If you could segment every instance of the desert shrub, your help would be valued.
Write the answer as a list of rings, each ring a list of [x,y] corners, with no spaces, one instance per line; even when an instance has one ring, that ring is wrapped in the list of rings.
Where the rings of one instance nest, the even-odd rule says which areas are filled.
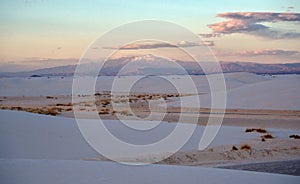
[[[60,112],[62,112],[62,108],[58,107],[53,107],[50,109]]]
[[[255,132],[262,133],[267,133],[267,131],[265,129],[259,128],[255,130],[257,131]]]
[[[24,109],[21,107],[11,107],[11,111],[12,110],[22,111]]]
[[[131,116],[130,112],[129,114],[128,111],[125,110],[123,111],[118,112],[122,115],[127,116]]]
[[[251,150],[251,146],[246,144],[245,144],[243,145],[242,145],[240,149],[243,150]]]
[[[162,95],[162,98],[165,100],[167,100],[167,95]]]
[[[247,132],[248,133],[249,132],[253,132],[262,133],[266,133],[268,132],[264,129],[260,128],[248,128],[244,131]]]
[[[289,138],[298,139],[300,139],[300,136],[295,134],[293,134],[289,136]]]
[[[261,138],[268,139],[273,139],[274,137],[270,134],[266,134],[262,136],[261,137]]]
[[[244,131],[246,132],[249,133],[247,132],[252,132],[254,130],[250,128],[248,128]]]
[[[72,111],[72,108],[68,108],[66,109],[64,110],[66,111]]]
[[[105,111],[99,111],[98,115],[99,114],[103,114],[101,115],[105,114],[109,114],[109,112]]]
[[[94,96],[98,96],[102,95],[98,92],[94,94]]]
[[[109,111],[111,111],[107,108],[103,109],[102,108],[99,112],[99,114],[109,114]]]
[[[109,114],[110,109],[108,108],[104,108],[100,109],[100,110],[98,114]]]
[[[93,104],[89,103],[84,103],[84,106],[89,107],[93,106]]]
[[[72,106],[72,103],[63,104],[61,103],[57,103],[56,106]]]
[[[35,113],[40,114],[42,114],[55,116],[60,113],[56,111],[58,110],[54,108],[43,109],[39,108],[26,108],[28,109],[23,109],[27,112]]]
[[[232,146],[231,150],[233,151],[237,151],[239,149],[235,146]]]
[[[103,105],[109,105],[110,104],[110,100],[108,99],[103,99],[99,102]]]
[[[51,108],[49,110],[48,108],[45,112],[46,115],[50,115],[55,116],[58,114],[59,114],[55,109]]]

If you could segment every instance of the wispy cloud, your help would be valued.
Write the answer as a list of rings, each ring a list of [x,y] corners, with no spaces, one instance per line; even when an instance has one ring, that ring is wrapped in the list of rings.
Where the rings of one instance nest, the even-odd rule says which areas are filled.
[[[300,54],[300,52],[296,50],[292,50],[274,49],[257,49],[253,50],[246,50],[234,52],[225,52],[221,50],[216,50],[215,53],[218,56],[224,56],[247,57],[251,57],[268,56],[272,56],[281,57],[289,59],[294,58],[298,58]]]
[[[219,17],[225,18],[230,20],[221,22],[208,25],[213,31],[212,35],[221,34],[225,34],[242,33],[249,34],[276,39],[289,38],[295,38],[300,37],[300,33],[296,32],[292,32],[272,29],[272,28],[263,24],[264,23],[288,22],[300,22],[300,13],[283,13],[261,12],[227,12],[216,15]]]
[[[289,12],[294,10],[296,8],[292,6],[288,6],[290,7],[287,7],[286,11]]]
[[[205,41],[202,43],[197,43],[186,41],[182,41],[176,44],[164,43],[155,43],[151,42],[147,43],[135,43],[131,44],[121,47],[122,46],[114,47],[104,47],[104,49],[112,49],[129,50],[147,49],[168,48],[185,47],[208,46],[214,46],[214,42],[212,41]]]
[[[199,34],[200,37],[205,38],[211,38],[218,37],[221,35],[218,33],[210,33],[206,34]]]
[[[239,53],[240,56],[246,56],[250,57],[255,56],[279,56],[284,57],[296,55],[300,53],[299,51],[295,50],[288,50],[272,49],[263,49],[261,50],[246,50]]]

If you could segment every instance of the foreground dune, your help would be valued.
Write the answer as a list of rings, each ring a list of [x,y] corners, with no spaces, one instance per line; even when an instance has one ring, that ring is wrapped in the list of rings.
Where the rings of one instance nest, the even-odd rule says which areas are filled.
[[[68,118],[39,115],[25,112],[5,111],[1,110],[0,113],[1,118],[0,123],[0,145],[3,149],[0,153],[0,158],[5,159],[25,159],[68,160],[95,161],[106,161],[106,159],[92,149],[85,141],[79,131],[74,119]],[[299,140],[288,138],[292,134],[299,134],[299,130],[295,129],[268,129],[266,130],[276,138],[261,143],[260,133],[246,133],[244,127],[234,127],[228,126],[222,127],[217,136],[208,148],[202,151],[197,150],[199,141],[201,137],[204,127],[198,125],[193,135],[180,151],[169,158],[160,162],[161,164],[182,165],[199,165],[213,167],[236,164],[243,164],[255,162],[277,161],[284,160],[299,159],[300,151]],[[115,134],[121,139],[132,143],[141,144],[147,144],[157,141],[173,129],[176,124],[163,122],[158,126],[156,130],[147,132],[140,134],[136,131],[131,130],[120,124],[115,120],[105,120],[105,125]],[[134,158],[127,159],[132,162],[148,162],[165,153],[160,152],[157,150],[151,154],[149,152]],[[241,148],[243,144],[248,144],[250,148],[245,150]],[[237,147],[237,150],[232,150],[233,146]],[[143,123],[141,122],[133,121],[132,123]],[[146,122],[146,124],[150,124],[154,122]],[[91,122],[96,120],[88,120]]]
[[[0,176],[2,184],[14,183],[23,184],[31,183],[32,184],[54,184],[79,183],[100,184],[115,184],[126,183],[137,184],[142,183],[146,184],[161,183],[181,184],[184,183],[194,184],[205,183],[241,183],[245,184],[260,183],[271,183],[276,184],[282,183],[297,184],[299,181],[299,177],[284,175],[243,171],[239,171],[211,168],[179,166],[152,165],[144,166],[131,166],[110,162],[81,161],[67,160],[31,160],[17,159],[15,160],[0,160]]]

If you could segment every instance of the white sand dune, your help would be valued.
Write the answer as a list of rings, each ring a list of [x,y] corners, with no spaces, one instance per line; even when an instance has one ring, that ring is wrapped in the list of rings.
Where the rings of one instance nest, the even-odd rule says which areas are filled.
[[[126,183],[138,184],[139,183],[200,183],[218,183],[222,182],[231,183],[295,183],[299,182],[299,177],[266,173],[260,173],[245,171],[239,171],[211,168],[157,165],[139,166],[131,166],[112,162],[94,161],[89,161],[83,160],[89,158],[99,158],[100,155],[97,153],[85,142],[78,129],[74,119],[59,117],[54,117],[23,112],[9,111],[1,110],[0,113],[0,173],[1,183],[5,184],[12,183],[25,184],[54,183],[58,184],[62,183],[101,183],[105,184]],[[154,133],[148,134],[144,132],[140,134],[127,128],[113,120],[105,121],[105,125],[115,134],[121,139],[135,143],[142,143],[155,141],[163,135],[168,133],[174,128],[175,124],[165,123],[161,124]],[[222,127],[215,140],[210,146],[214,146],[228,144],[236,144],[247,141],[259,139],[259,135],[255,134],[245,134],[244,128],[236,127]],[[195,149],[198,144],[203,127],[197,127],[195,133],[187,144],[181,149],[186,150]],[[272,134],[278,138],[287,138],[290,133],[299,133],[299,131],[293,130],[268,129]],[[134,122],[137,123],[152,123],[150,122]]]
[[[39,78],[0,78],[0,96],[23,96],[58,95],[72,95],[72,88],[73,78],[71,77],[59,78],[61,77],[53,77],[49,78],[45,77]],[[158,76],[146,76],[139,82],[133,87],[132,91],[136,92],[155,93],[169,93],[176,92],[176,90],[167,80],[171,81],[179,85],[183,88],[188,88],[186,81],[188,80],[189,76],[173,75],[163,76],[165,79]],[[227,89],[237,88],[246,84],[250,84],[268,80],[266,77],[260,76],[253,74],[247,73],[241,72],[243,73],[231,73],[225,74],[225,78],[227,86]],[[119,77],[107,76],[100,76],[97,81],[96,91],[111,91],[111,85],[114,79],[122,81],[120,83],[126,84],[129,81],[139,77],[137,76],[123,76]],[[210,88],[207,81],[206,76],[202,76],[191,76],[191,77],[200,93],[208,93],[210,90]],[[81,77],[83,87],[86,80],[92,80],[92,77]],[[212,79],[216,78],[219,74],[210,75]]]
[[[82,136],[76,124],[75,119],[34,114],[23,112],[0,110],[0,143],[1,149],[0,154],[0,158],[19,158],[42,159],[82,159],[99,157],[100,155],[91,148],[86,142]],[[144,131],[134,130],[127,127],[115,120],[105,120],[104,122],[107,129],[118,138],[129,143],[136,144],[148,144],[157,142],[172,132],[176,125],[175,123],[162,123],[158,126],[148,131]],[[222,126],[214,140],[210,145],[210,147],[225,145],[239,144],[253,140],[260,140],[260,134],[246,134],[243,127]],[[189,141],[182,147],[181,151],[198,150],[198,145],[205,127],[201,126],[197,126],[193,135]],[[277,138],[288,139],[289,134],[299,134],[300,132],[296,130],[274,129],[267,129],[271,134]],[[134,121],[133,123],[141,124],[142,123],[150,124],[154,122],[142,122]],[[87,120],[87,123],[95,122],[97,120]],[[155,150],[155,154],[160,154],[160,150]],[[188,124],[184,126],[192,126]]]
[[[280,75],[272,77],[256,75],[249,73],[241,72],[239,73],[224,73],[227,91],[227,108],[234,109],[269,109],[292,110],[300,110],[300,75]],[[43,77],[41,78],[4,78],[0,79],[0,96],[45,96],[50,95],[54,96],[59,95],[71,95],[73,78],[71,77],[62,78],[56,77],[49,78]],[[152,93],[172,93],[176,92],[176,88],[170,84],[167,80],[171,81],[185,90],[185,94],[191,92],[190,87],[186,81],[188,80],[188,76],[178,76],[172,75],[170,76],[164,76],[164,79],[158,76],[147,76],[135,84],[132,89],[132,92]],[[207,81],[206,76],[191,76],[197,88],[199,93],[207,93],[209,94],[200,95],[201,107],[210,108],[210,88]],[[98,78],[96,87],[96,91],[110,91],[114,77],[110,76],[103,76]],[[117,77],[121,84],[127,86],[130,80],[134,80],[138,76],[123,76],[119,78]],[[84,77],[80,79],[83,88],[87,80],[92,80],[92,78]],[[189,107],[193,106],[194,97],[183,97],[190,100]],[[179,106],[181,102],[171,102],[170,106]],[[213,80],[215,78],[220,74],[211,74],[210,76]],[[216,88],[218,94],[225,90],[221,88],[220,89]],[[122,86],[118,89],[124,89]]]
[[[124,183],[137,184],[144,183],[142,184],[165,183],[178,184],[187,183],[191,184],[208,183],[234,183],[241,184],[263,183],[282,184],[280,183],[298,184],[300,177],[266,173],[261,173],[246,171],[241,171],[222,169],[197,167],[177,166],[156,165],[140,166],[131,166],[110,162],[89,161],[51,160],[0,160],[0,176],[2,184],[9,184],[13,183],[24,184],[54,184],[65,184],[70,183],[75,184],[79,183],[100,184],[119,184]]]
[[[229,109],[263,109],[286,110],[300,110],[300,75],[284,75],[275,77],[267,80],[257,80],[247,75],[246,79],[250,81],[253,80],[254,83],[248,83],[242,82],[243,84],[238,87],[234,88],[227,88],[227,100],[226,107]],[[199,95],[201,107],[207,108],[211,108],[211,98],[209,94],[205,94],[203,95]],[[236,77],[235,79],[231,78],[230,81],[232,82],[227,82],[227,86],[228,85],[235,83],[241,78],[245,77],[245,73],[241,74],[239,72],[238,76],[231,74]],[[188,96],[183,100],[190,101],[189,107],[197,107],[197,104],[193,103],[194,97]],[[181,106],[180,101],[168,103],[172,106]],[[220,91],[216,93],[224,93]]]

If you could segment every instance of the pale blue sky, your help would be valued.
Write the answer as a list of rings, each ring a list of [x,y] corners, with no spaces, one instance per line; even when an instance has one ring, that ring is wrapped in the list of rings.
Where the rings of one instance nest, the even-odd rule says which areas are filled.
[[[174,22],[187,28],[196,34],[203,33],[210,33],[212,30],[206,25],[225,21],[227,19],[216,17],[217,13],[232,12],[286,12],[287,8],[293,6],[292,12],[299,12],[300,4],[298,0],[251,0],[247,1],[225,0],[218,1],[184,0],[153,0],[149,1],[135,0],[129,1],[113,0],[109,1],[75,0],[0,0],[0,20],[1,24],[0,35],[0,59],[1,63],[25,60],[29,58],[79,58],[88,45],[97,37],[113,28],[123,24],[135,21],[149,19],[154,19]],[[215,47],[212,49],[219,53],[223,53],[238,49],[275,49],[298,50],[299,47],[295,40],[269,40],[267,45],[263,39],[247,35],[236,35],[232,34],[221,38],[215,38]],[[299,31],[299,22],[296,24],[274,24],[273,26],[293,28]],[[227,44],[239,38],[243,43],[246,39],[248,43],[240,46],[237,43]],[[230,57],[228,57],[223,60],[230,60]]]

